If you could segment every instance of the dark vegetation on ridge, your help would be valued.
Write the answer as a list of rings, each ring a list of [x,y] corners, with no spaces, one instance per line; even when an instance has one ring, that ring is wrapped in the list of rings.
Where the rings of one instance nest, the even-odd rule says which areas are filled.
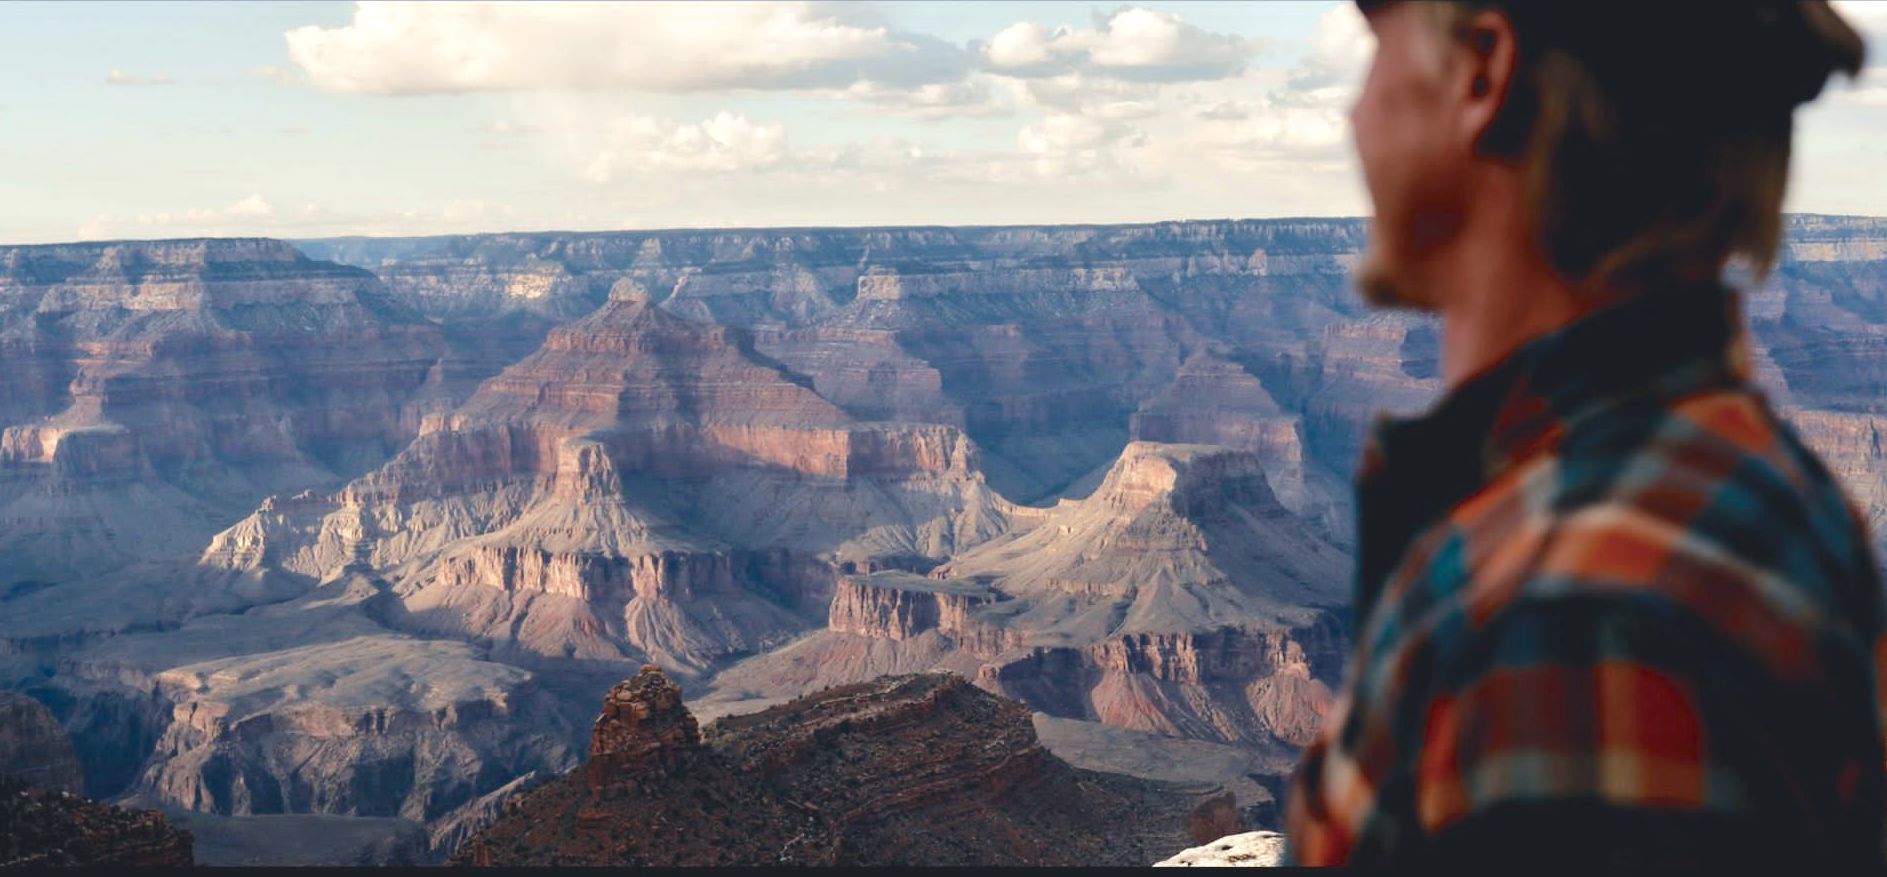
[[[1213,799],[1190,790],[1071,768],[1039,746],[1022,706],[984,692],[951,673],[893,676],[829,689],[753,714],[722,719],[700,732],[673,685],[654,666],[610,691],[597,722],[588,765],[512,800],[501,817],[462,846],[454,861],[479,865],[1142,865],[1189,841],[1187,815]]]

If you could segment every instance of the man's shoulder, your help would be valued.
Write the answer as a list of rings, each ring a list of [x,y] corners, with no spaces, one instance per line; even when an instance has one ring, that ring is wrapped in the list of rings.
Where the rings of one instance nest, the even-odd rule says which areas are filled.
[[[1550,618],[1563,627],[1582,623],[1676,625],[1763,653],[1828,636],[1870,643],[1881,628],[1880,586],[1864,526],[1827,470],[1752,389],[1715,389],[1652,405],[1626,406],[1570,424],[1557,444],[1516,466],[1463,503],[1404,560],[1404,580],[1371,636],[1384,660],[1403,655],[1390,642],[1450,651],[1453,644],[1480,640],[1519,619]]]
[[[1554,450],[1566,484],[1558,504],[1571,507],[1589,499],[1613,498],[1620,492],[1656,487],[1692,492],[1726,485],[1745,488],[1767,482],[1786,494],[1808,497],[1835,485],[1827,470],[1773,410],[1761,392],[1744,384],[1713,388],[1670,399],[1641,399],[1611,404],[1569,422]]]
[[[1606,418],[1569,431],[1553,459],[1556,485],[1540,542],[1510,599],[1529,606],[1571,600],[1602,603],[1612,613],[1684,614],[1741,638],[1795,639],[1784,632],[1820,630],[1831,623],[1871,629],[1879,589],[1865,527],[1829,471],[1753,389],[1713,390]]]
[[[1556,485],[1549,512],[1562,561],[1582,556],[1581,549],[1612,548],[1600,553],[1617,560],[1622,549],[1636,546],[1646,551],[1631,569],[1608,568],[1607,573],[1641,577],[1685,574],[1687,569],[1666,567],[1679,559],[1704,557],[1801,582],[1854,577],[1857,565],[1870,567],[1865,526],[1831,472],[1753,388],[1713,389],[1660,404],[1623,409],[1571,427],[1555,453]]]

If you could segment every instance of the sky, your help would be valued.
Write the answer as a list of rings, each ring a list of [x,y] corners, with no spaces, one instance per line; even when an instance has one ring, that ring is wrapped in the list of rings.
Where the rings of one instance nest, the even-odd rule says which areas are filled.
[[[292,238],[510,231],[836,225],[1019,224],[1367,214],[1348,141],[1347,110],[1373,46],[1359,16],[1347,2],[847,2],[531,3],[250,2],[0,3],[0,243],[250,234]],[[1859,82],[1836,81],[1817,103],[1799,112],[1791,211],[1887,215],[1887,2],[1836,3],[1867,36],[1875,54]]]

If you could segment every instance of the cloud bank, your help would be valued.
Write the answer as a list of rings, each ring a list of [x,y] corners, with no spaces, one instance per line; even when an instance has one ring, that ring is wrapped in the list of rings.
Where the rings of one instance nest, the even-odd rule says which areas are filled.
[[[625,3],[509,2],[432,3],[361,0],[347,26],[298,28],[285,33],[289,53],[315,87],[332,92],[407,95],[552,89],[690,92],[726,89],[775,89],[843,87],[863,80],[909,86],[960,78],[968,62],[964,52],[932,37],[900,33],[867,22],[853,5],[800,2],[649,2]]]
[[[1052,30],[1033,22],[1019,22],[1001,30],[976,48],[990,70],[1012,76],[1034,78],[1078,72],[1134,80],[1159,82],[1226,78],[1242,72],[1249,58],[1263,46],[1262,41],[1229,34],[1210,33],[1183,21],[1178,15],[1145,8],[1132,7],[1118,10],[1091,28],[1058,27]]]

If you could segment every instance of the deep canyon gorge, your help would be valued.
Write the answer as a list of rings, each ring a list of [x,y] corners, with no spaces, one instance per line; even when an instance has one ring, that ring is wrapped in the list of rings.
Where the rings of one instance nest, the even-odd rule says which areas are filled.
[[[304,863],[502,861],[491,821],[522,800],[595,823],[578,768],[598,749],[598,702],[650,664],[686,698],[688,759],[735,772],[840,700],[905,730],[940,715],[939,752],[995,721],[1033,801],[1093,773],[1094,814],[1120,813],[1141,794],[1176,813],[1229,797],[1237,828],[1275,828],[1282,780],[1319,725],[1350,646],[1351,469],[1377,412],[1418,412],[1439,394],[1437,327],[1424,317],[1364,308],[1348,280],[1366,231],[1360,219],[1280,219],[1095,226],[854,228],[495,234],[404,239],[118,241],[0,248],[0,697],[34,701],[11,770],[115,804],[159,810],[194,833],[198,861]],[[1792,215],[1779,268],[1744,297],[1758,382],[1887,534],[1887,219]],[[845,819],[826,813],[803,861],[900,861],[858,796]],[[913,761],[884,757],[857,768],[895,800],[910,775],[963,795],[1000,761]],[[803,816],[811,768],[786,758],[779,788],[739,806]],[[1028,861],[1051,826],[1012,823],[1013,844],[973,861]],[[1134,843],[1094,841],[1095,855],[1142,855]]]

